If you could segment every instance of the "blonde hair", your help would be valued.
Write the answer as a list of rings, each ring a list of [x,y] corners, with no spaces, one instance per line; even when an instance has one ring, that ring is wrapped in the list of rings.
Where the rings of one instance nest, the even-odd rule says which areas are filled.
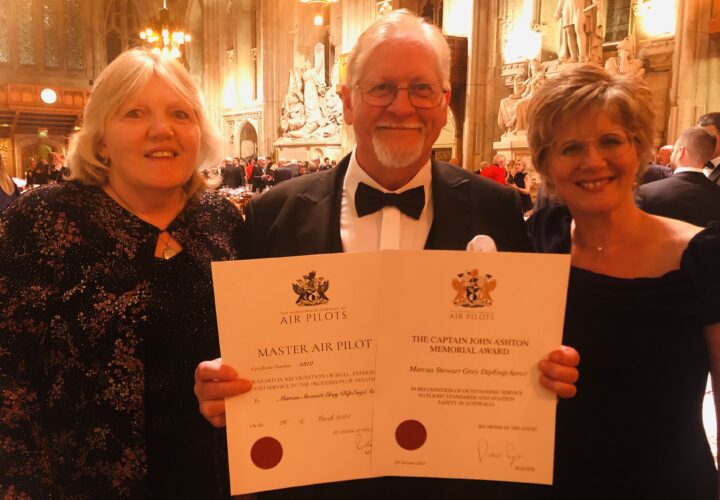
[[[90,97],[84,111],[82,130],[73,135],[67,156],[71,179],[76,179],[85,184],[102,185],[107,181],[109,169],[113,167],[104,163],[98,151],[104,136],[106,122],[129,98],[144,87],[153,76],[159,77],[179,94],[183,98],[189,102],[195,112],[200,130],[201,141],[198,156],[198,165],[184,188],[189,195],[208,184],[200,172],[204,168],[214,167],[221,159],[221,138],[207,118],[205,107],[199,90],[184,67],[179,61],[139,49],[132,49],[123,53],[104,69],[95,81]]]
[[[0,154],[0,189],[8,195],[12,195],[15,190],[15,186],[13,181],[11,177],[7,173],[5,169],[5,165],[4,158]]]
[[[403,39],[420,41],[429,45],[432,49],[436,56],[435,63],[444,88],[449,86],[451,53],[449,46],[440,29],[405,9],[397,9],[382,17],[370,26],[362,33],[348,56],[346,86],[350,91],[354,90],[359,78],[364,72],[371,53],[379,44],[387,40],[394,40]]]
[[[650,90],[639,78],[622,74],[612,75],[596,65],[586,64],[572,67],[552,76],[545,85],[538,88],[531,100],[528,112],[528,141],[534,166],[542,176],[547,188],[553,190],[553,186],[548,174],[547,153],[553,141],[554,132],[557,126],[565,122],[571,122],[592,109],[603,109],[613,114],[615,119],[629,132],[634,141],[640,163],[637,176],[641,176],[653,155],[653,145],[655,114]]]

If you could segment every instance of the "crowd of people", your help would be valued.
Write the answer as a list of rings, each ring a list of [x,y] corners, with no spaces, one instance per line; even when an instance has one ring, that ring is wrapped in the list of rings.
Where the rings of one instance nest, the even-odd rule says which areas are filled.
[[[655,119],[650,90],[638,79],[586,64],[574,65],[536,92],[528,110],[530,153],[549,201],[525,222],[531,185],[521,161],[507,167],[499,156],[480,175],[430,158],[432,147],[446,122],[450,93],[450,50],[440,30],[407,11],[397,9],[367,28],[348,56],[342,115],[355,132],[356,148],[333,167],[330,161],[310,163],[305,176],[297,162],[271,164],[266,158],[220,160],[220,141],[209,121],[197,87],[181,63],[136,49],[121,54],[97,78],[84,114],[83,129],[73,137],[67,159],[68,181],[20,195],[0,216],[0,300],[6,308],[0,322],[0,388],[4,401],[0,418],[0,491],[10,498],[229,498],[224,399],[252,396],[252,375],[246,367],[225,365],[220,359],[210,269],[210,261],[391,249],[463,250],[477,234],[491,238],[499,251],[566,253],[572,258],[562,345],[537,362],[540,385],[558,396],[553,485],[404,477],[384,477],[263,492],[257,498],[369,498],[600,499],[717,498],[717,472],[702,426],[701,409],[707,375],[720,376],[720,225],[711,214],[705,228],[637,205],[635,187],[651,157]],[[716,113],[677,139],[672,162],[686,169],[647,187],[710,168],[708,183],[720,174]],[[222,183],[268,191],[252,198],[243,216],[211,186],[203,172],[218,172]],[[642,189],[640,197],[649,208],[654,193]],[[382,222],[391,216],[398,222],[392,228]]]
[[[319,157],[311,161],[305,161],[299,162],[295,159],[288,160],[280,159],[276,162],[263,156],[246,158],[232,157],[226,158],[218,169],[217,174],[220,178],[219,187],[225,187],[233,189],[241,187],[245,187],[255,192],[261,192],[272,186],[295,177],[308,174],[333,169],[338,161],[326,157],[321,161]],[[208,176],[212,175],[211,171],[207,171]]]

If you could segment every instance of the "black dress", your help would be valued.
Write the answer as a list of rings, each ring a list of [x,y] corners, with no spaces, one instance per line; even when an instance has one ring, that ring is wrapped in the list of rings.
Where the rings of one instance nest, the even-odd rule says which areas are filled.
[[[522,189],[526,189],[527,172],[517,172],[513,177],[513,182],[517,187]],[[523,211],[526,212],[533,208],[533,202],[530,194],[520,193],[520,196],[522,201]]]
[[[693,238],[683,254],[680,268],[657,278],[620,279],[573,267],[570,276],[563,343],[579,350],[581,358],[577,397],[558,404],[554,487],[535,489],[527,498],[577,499],[717,499],[717,473],[703,427],[702,405],[709,368],[709,359],[703,332],[703,326],[720,322],[720,224],[714,223]],[[567,253],[570,249],[570,216],[565,207],[552,206],[534,215],[528,222],[538,250],[550,253]]]
[[[203,191],[192,196],[168,229],[184,250],[169,261],[153,257],[159,230],[120,207],[99,188],[72,182],[35,190],[23,195],[0,216],[0,333],[0,389],[4,403],[0,417],[0,493],[26,493],[33,498],[213,498],[227,496],[228,484],[223,430],[214,429],[201,417],[193,391],[194,370],[199,361],[217,357],[219,351],[209,262],[239,257],[242,221],[236,208],[213,193]]]

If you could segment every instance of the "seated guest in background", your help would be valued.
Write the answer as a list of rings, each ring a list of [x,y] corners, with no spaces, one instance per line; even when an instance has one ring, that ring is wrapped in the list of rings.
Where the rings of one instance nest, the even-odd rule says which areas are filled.
[[[675,172],[671,177],[638,187],[636,196],[638,206],[646,212],[685,221],[700,227],[706,227],[710,221],[720,221],[720,186],[709,180],[703,172],[703,167],[713,154],[716,143],[715,137],[701,127],[694,127],[684,131],[677,140],[671,160],[675,166]]]
[[[323,162],[319,167],[319,169],[320,171],[329,170],[332,168],[333,168],[328,157],[325,157]]]
[[[720,112],[713,112],[702,115],[698,120],[698,126],[702,127],[716,137],[716,146],[711,158],[706,164],[704,168],[704,172],[712,182],[720,185]]]
[[[20,193],[18,188],[11,177],[6,172],[4,158],[0,154],[0,213],[8,207],[11,202],[20,196]]]
[[[668,145],[659,148],[656,158],[656,163],[652,163],[648,165],[640,180],[639,184],[641,185],[645,184],[670,177],[673,173],[670,159],[674,146]]]
[[[40,158],[35,164],[33,172],[33,184],[44,185],[48,184],[49,180],[49,176],[48,165],[46,161]]]
[[[274,185],[277,185],[283,182],[292,178],[292,171],[289,166],[285,165],[283,161],[279,161],[279,166],[275,169],[274,176]]]
[[[219,355],[209,261],[239,258],[241,215],[231,203],[206,189],[199,168],[217,165],[221,142],[207,120],[198,89],[181,63],[134,49],[117,57],[96,79],[85,110],[82,130],[72,139],[68,157],[73,180],[25,194],[0,215],[0,303],[4,304],[0,339],[0,388],[6,409],[0,422],[3,449],[0,455],[0,486],[20,498],[227,498],[227,462],[221,459],[224,433],[214,432],[197,412],[197,404],[188,383],[199,360]]]
[[[717,472],[703,426],[702,407],[709,370],[716,383],[720,367],[720,224],[710,225],[707,229],[643,212],[635,205],[633,187],[652,153],[655,117],[652,94],[641,80],[620,74],[612,76],[594,65],[580,65],[562,72],[537,91],[531,104],[528,137],[533,164],[565,206],[551,205],[533,215],[529,222],[537,248],[545,252],[569,252],[572,260],[563,341],[583,354],[582,375],[577,385],[577,397],[558,404],[553,487],[529,487],[529,499],[717,499]]]
[[[342,93],[344,119],[353,126],[357,146],[332,170],[287,181],[249,202],[246,213],[252,246],[251,257],[267,257],[395,249],[446,249],[463,250],[473,237],[482,233],[492,238],[501,251],[526,251],[530,249],[517,194],[471,172],[431,159],[432,146],[446,122],[449,97],[450,50],[440,30],[407,11],[397,9],[374,23],[360,36],[348,59],[347,78]],[[374,498],[478,498],[497,487],[493,482],[413,478],[378,478],[259,493],[258,498],[308,498],[321,499]],[[225,426],[224,398],[250,391],[247,367],[229,367],[218,359],[198,365],[195,389],[203,415],[215,426]],[[561,396],[572,396],[577,375],[577,353],[570,349],[558,349],[541,363],[541,383]],[[388,191],[408,201],[401,207],[371,203]],[[302,213],[303,224],[298,224],[298,213]],[[382,222],[389,219],[395,228]]]
[[[48,174],[50,183],[57,183],[65,181],[65,176],[69,174],[69,172],[65,166],[63,156],[58,152],[51,152],[48,156]]]
[[[489,165],[481,170],[481,175],[491,179],[500,184],[506,185],[506,179],[507,175],[506,166],[506,160],[505,156],[501,154],[497,154],[493,159],[493,163]]]

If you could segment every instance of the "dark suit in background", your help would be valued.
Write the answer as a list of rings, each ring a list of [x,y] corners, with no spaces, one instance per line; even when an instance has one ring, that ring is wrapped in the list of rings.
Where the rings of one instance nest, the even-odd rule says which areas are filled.
[[[672,174],[672,169],[668,166],[656,164],[650,164],[645,172],[642,177],[640,184],[642,185],[670,177]]]
[[[221,171],[222,181],[222,185],[231,188],[237,188],[245,184],[245,176],[244,169],[238,165],[235,165],[227,162]]]
[[[640,186],[637,193],[637,204],[643,210],[649,213],[685,221],[705,228],[711,220],[720,220],[720,187],[707,178],[702,172],[683,171],[668,178]]]

